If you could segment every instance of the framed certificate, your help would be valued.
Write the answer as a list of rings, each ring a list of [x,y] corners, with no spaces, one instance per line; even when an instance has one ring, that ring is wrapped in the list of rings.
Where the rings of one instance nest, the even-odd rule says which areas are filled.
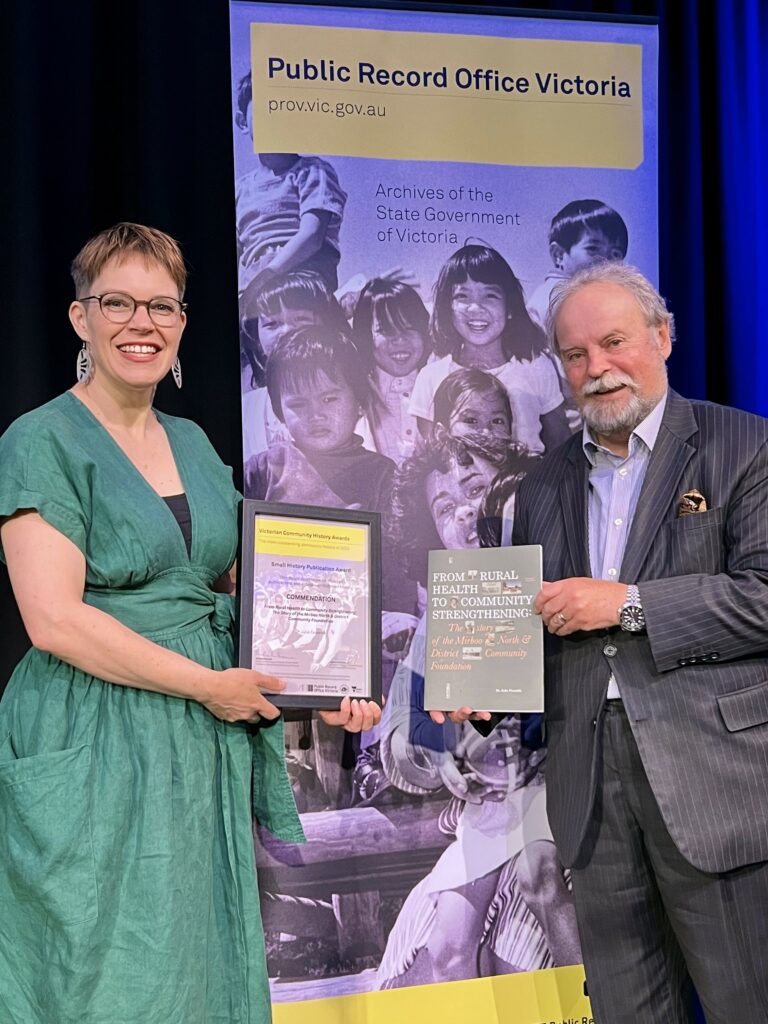
[[[280,707],[334,709],[345,696],[381,702],[381,611],[380,518],[379,513],[274,503],[245,499],[241,511],[241,549],[239,563],[239,664],[280,678],[287,686],[280,694],[267,693],[268,699]]]

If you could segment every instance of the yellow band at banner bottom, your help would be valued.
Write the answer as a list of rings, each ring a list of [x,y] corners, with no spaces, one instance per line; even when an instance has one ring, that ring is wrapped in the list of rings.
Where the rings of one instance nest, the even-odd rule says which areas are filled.
[[[310,999],[302,1002],[273,1004],[274,1024],[393,1024],[422,1024],[426,1021],[434,1021],[438,1024],[594,1024],[589,1001],[584,994],[584,971],[581,965],[464,981],[373,992],[323,999]]]

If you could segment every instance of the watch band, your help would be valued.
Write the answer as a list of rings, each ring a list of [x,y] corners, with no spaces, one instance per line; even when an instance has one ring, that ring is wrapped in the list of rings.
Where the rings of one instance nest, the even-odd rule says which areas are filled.
[[[618,611],[619,623],[622,630],[635,633],[645,630],[645,617],[637,585],[633,584],[627,586],[627,596],[625,601]]]

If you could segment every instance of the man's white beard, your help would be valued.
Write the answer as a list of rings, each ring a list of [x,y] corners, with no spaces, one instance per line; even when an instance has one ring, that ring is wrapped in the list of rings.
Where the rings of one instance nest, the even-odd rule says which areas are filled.
[[[637,386],[630,376],[623,374],[606,373],[597,381],[589,382],[582,388],[579,397],[579,405],[585,421],[591,430],[597,435],[608,436],[629,434],[646,418],[659,402],[663,394],[642,398],[636,391]],[[631,393],[628,398],[624,399],[620,408],[614,408],[611,404],[592,399],[591,395],[602,389],[609,390],[624,384]]]

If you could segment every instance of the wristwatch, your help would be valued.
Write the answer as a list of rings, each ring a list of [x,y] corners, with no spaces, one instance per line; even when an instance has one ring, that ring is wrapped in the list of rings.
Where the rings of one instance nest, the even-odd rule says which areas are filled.
[[[618,609],[619,623],[622,630],[633,633],[642,632],[646,627],[645,617],[640,598],[638,586],[630,584],[627,588],[627,597],[624,604]]]

